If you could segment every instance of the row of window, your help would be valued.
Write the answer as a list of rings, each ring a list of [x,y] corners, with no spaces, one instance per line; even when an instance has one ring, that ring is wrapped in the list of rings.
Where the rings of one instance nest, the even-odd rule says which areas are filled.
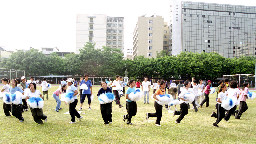
[[[116,32],[122,33],[123,31],[124,30],[119,30],[111,29],[107,29],[108,34],[109,33],[113,32],[111,33],[118,33]]]
[[[117,36],[107,36],[108,39],[117,39]],[[122,39],[122,36],[118,36],[118,39]]]
[[[118,27],[116,26],[121,27],[123,27],[123,24],[120,24],[116,25],[118,24],[108,23],[107,26],[110,27]]]

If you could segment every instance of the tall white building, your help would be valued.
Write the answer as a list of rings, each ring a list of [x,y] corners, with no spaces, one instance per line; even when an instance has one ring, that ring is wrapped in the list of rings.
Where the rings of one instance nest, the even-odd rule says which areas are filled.
[[[133,51],[132,49],[134,59],[137,56],[143,56],[147,58],[153,58],[157,57],[157,54],[164,50],[169,52],[170,50],[170,41],[169,39],[170,35],[170,31],[168,25],[164,22],[164,18],[161,16],[151,15],[153,16],[146,17],[148,16],[144,16],[138,17],[138,21],[135,28],[133,35]]]
[[[120,48],[122,51],[124,47],[123,40],[123,17],[110,17],[105,15],[99,14],[92,15],[84,14],[79,14],[78,16],[77,14],[76,31],[76,53],[79,53],[79,50],[84,47],[84,45],[88,42],[95,43],[95,48],[100,49],[104,46],[107,46],[113,48]]]

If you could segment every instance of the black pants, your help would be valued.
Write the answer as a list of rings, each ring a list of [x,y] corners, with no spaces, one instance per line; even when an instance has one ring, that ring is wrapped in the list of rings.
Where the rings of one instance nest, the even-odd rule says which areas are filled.
[[[27,104],[26,99],[22,99],[23,106],[22,104],[23,110],[28,109],[28,108]]]
[[[75,122],[75,117],[80,118],[81,117],[79,113],[78,113],[76,109],[76,104],[77,106],[78,101],[76,98],[74,102],[69,104],[69,112],[71,117],[71,121],[74,122]]]
[[[175,111],[174,115],[175,114],[176,115],[180,115],[176,121],[179,123],[180,123],[180,122],[184,117],[184,116],[188,114],[188,104],[187,104],[184,102],[180,104],[180,111]]]
[[[82,94],[80,97],[80,103],[83,104],[85,99],[86,96],[88,99],[88,103],[90,106],[91,102],[91,94]]]
[[[24,118],[22,116],[23,109],[21,108],[23,108],[22,105],[22,104],[17,105],[13,104],[12,105],[12,115],[19,119],[20,120],[22,120],[23,122]]]
[[[233,108],[228,111],[224,119],[227,121],[229,120],[231,115],[234,114],[235,110],[236,110],[237,106],[234,106]]]
[[[162,105],[160,105],[155,101],[154,105],[156,112],[157,113],[148,113],[148,117],[157,117],[156,124],[160,124],[161,119],[162,115]]]
[[[10,114],[11,110],[11,106],[13,105],[9,104],[3,103],[3,109],[6,116],[12,116]]]
[[[127,123],[131,123],[131,120],[132,116],[135,116],[137,112],[137,106],[136,102],[132,101],[133,102],[126,102],[126,105],[127,113],[126,117],[128,121]]]
[[[115,95],[116,104],[120,105],[120,98],[119,94],[117,90],[113,90],[113,94]]]
[[[103,104],[100,105],[101,112],[103,120],[105,124],[109,124],[109,122],[112,122],[112,101],[111,103]]]
[[[241,119],[239,118],[241,117],[243,112],[245,112],[248,108],[247,103],[244,101],[240,101],[240,105],[239,110],[235,118],[237,119]]]
[[[192,103],[195,111],[196,113],[198,111],[197,106],[195,102],[195,99]]]
[[[210,106],[209,105],[209,94],[205,94],[205,98],[200,105],[203,106],[203,105],[206,101],[206,107]]]
[[[48,100],[48,91],[43,91],[43,101],[44,99],[44,95],[46,95],[46,99]]]
[[[217,106],[217,112],[216,116],[217,120],[216,120],[215,124],[218,124],[225,116],[225,110],[222,106],[221,108],[221,104],[217,104],[216,108]],[[214,117],[215,117],[215,116],[214,115]]]
[[[123,95],[125,95],[125,87],[123,87]]]
[[[45,120],[47,117],[47,116],[43,114],[43,110],[40,108],[31,108],[31,112],[35,122],[39,124],[43,124],[43,121],[41,120]]]

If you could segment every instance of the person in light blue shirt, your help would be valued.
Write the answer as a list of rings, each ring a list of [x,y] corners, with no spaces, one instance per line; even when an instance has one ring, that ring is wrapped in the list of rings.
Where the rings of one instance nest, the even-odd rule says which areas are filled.
[[[127,115],[124,115],[123,117],[124,123],[127,119],[127,124],[130,125],[132,125],[131,120],[132,117],[136,115],[137,111],[137,105],[135,101],[131,101],[129,98],[129,94],[134,92],[136,91],[135,86],[136,84],[134,80],[130,80],[128,84],[129,86],[129,87],[126,93],[126,103]]]
[[[23,112],[22,103],[22,97],[20,97],[20,103],[18,105],[14,104],[12,104],[12,115],[16,117],[18,119],[19,119],[20,122],[24,122],[24,118],[22,116],[22,110]],[[17,87],[18,82],[16,81],[18,80],[12,79],[11,81],[11,85],[10,90],[9,90],[11,94],[13,94],[18,91],[22,93],[22,94],[24,93],[22,89],[21,91],[21,88]]]
[[[74,100],[75,98],[74,102],[70,103],[69,106],[69,112],[71,117],[71,121],[70,124],[76,123],[75,122],[75,117],[79,118],[80,120],[84,117],[80,116],[81,115],[77,112],[76,108],[77,102],[78,104],[77,96],[78,92],[76,87],[73,85],[72,80],[70,77],[67,81],[68,88],[66,89],[66,93],[74,93]]]
[[[91,100],[92,88],[92,84],[91,80],[88,80],[88,75],[85,75],[85,79],[81,81],[80,85],[82,82],[82,84],[86,84],[88,88],[87,90],[83,90],[82,93],[82,95],[80,97],[80,104],[81,102],[80,106],[80,110],[82,110],[82,109],[83,104],[86,96],[88,99],[89,110],[91,110]]]

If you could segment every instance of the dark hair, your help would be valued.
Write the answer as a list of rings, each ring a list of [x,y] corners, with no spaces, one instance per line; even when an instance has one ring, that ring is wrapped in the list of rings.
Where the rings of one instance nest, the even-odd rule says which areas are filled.
[[[120,79],[124,77],[120,76]]]
[[[101,81],[101,85],[102,87],[102,83],[106,83],[107,84],[105,81]]]
[[[249,85],[249,83],[244,83],[243,85],[243,89]]]
[[[166,84],[164,80],[161,80],[160,83],[160,85]]]
[[[117,75],[116,74],[116,78],[119,78],[121,76]]]
[[[222,80],[221,79],[218,83],[218,85],[220,85],[225,82]]]
[[[85,74],[84,77],[89,77],[88,74]]]
[[[62,89],[67,86],[65,85],[67,84],[63,84],[61,88],[62,92],[64,92],[65,94],[66,90]]]
[[[194,79],[193,83],[197,83],[196,79],[195,81]]]
[[[182,81],[179,81],[179,84],[182,84]]]
[[[184,86],[186,87],[189,83],[191,81],[187,80],[184,82]]]
[[[36,89],[36,84],[35,83],[31,83],[28,85],[33,84],[35,91]]]
[[[0,80],[8,82],[9,80],[7,78],[3,78]]]
[[[11,81],[15,81],[15,86],[16,88],[18,83],[16,79],[12,79]]]
[[[175,94],[177,92],[177,88],[174,88],[173,91]]]
[[[30,77],[30,79],[34,79],[34,77]]]
[[[237,82],[235,81],[231,81],[230,84],[230,88],[237,88]]]
[[[129,85],[135,81],[136,80],[130,80],[128,84],[128,86],[131,86]]]
[[[225,82],[229,82],[229,79],[225,79]]]
[[[226,85],[225,84],[221,84],[221,86],[219,90],[219,94],[222,90]]]
[[[47,80],[45,79],[47,78],[43,78],[43,81]]]
[[[16,78],[17,83],[19,84],[21,81],[21,79],[20,78]]]

